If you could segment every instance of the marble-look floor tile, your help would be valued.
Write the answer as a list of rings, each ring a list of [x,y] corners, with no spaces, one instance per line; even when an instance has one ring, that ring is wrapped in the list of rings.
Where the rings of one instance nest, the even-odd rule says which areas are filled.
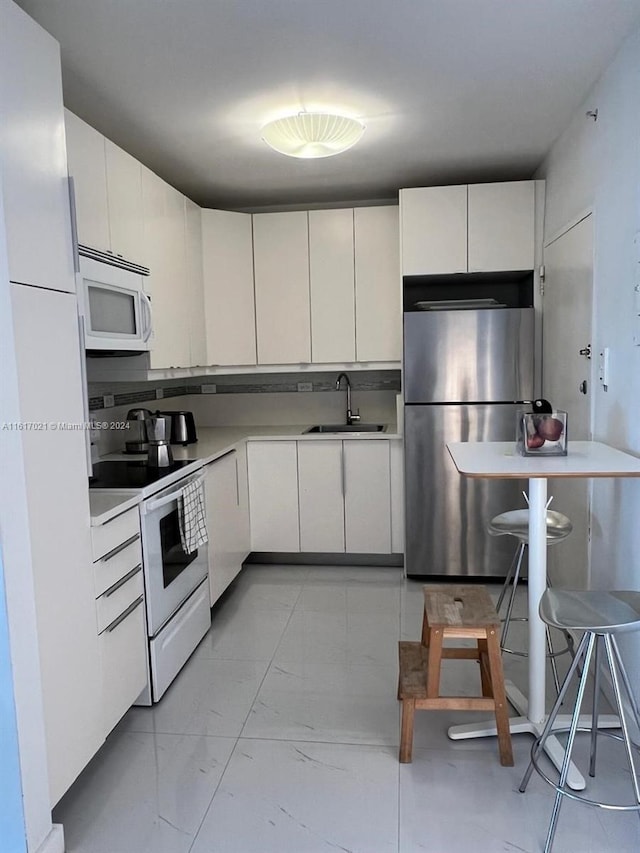
[[[63,823],[67,853],[187,853],[210,803],[235,743],[234,739],[121,732],[111,736],[93,761],[54,811],[54,821]]]
[[[394,584],[373,581],[363,582],[346,581],[329,583],[318,581],[309,581],[304,586],[296,606],[297,611],[320,611],[335,612],[339,611],[360,612],[374,615],[378,613],[398,615],[400,606],[400,589]]]
[[[344,583],[348,582],[367,583],[371,582],[378,583],[384,582],[389,584],[393,584],[400,588],[403,583],[403,570],[399,567],[338,566],[331,565],[327,566],[309,566],[306,578],[307,582],[331,582]]]
[[[352,853],[397,853],[397,808],[398,766],[394,755],[381,748],[296,742],[248,741],[240,739],[195,842],[191,853],[314,853],[345,851]]]
[[[194,655],[194,659],[207,658],[234,660],[270,661],[280,641],[291,614],[291,609],[261,610],[250,607],[243,607],[229,615],[225,612],[218,614],[214,612],[210,629],[203,639]]]
[[[120,730],[135,731],[211,735],[230,737],[238,737],[254,701],[268,665],[266,662],[220,660],[201,658],[196,660],[192,659],[181,672],[157,705],[150,708],[136,707],[130,709],[119,725]]]
[[[290,619],[274,657],[274,662],[280,664],[289,662],[330,663],[345,663],[369,665],[396,665],[398,656],[397,645],[399,633],[398,615],[379,613],[371,615],[359,612],[354,613],[342,611],[331,613],[320,611],[301,612],[296,609]]]
[[[553,791],[537,777],[533,778],[524,795],[517,790],[529,759],[529,749],[516,748],[516,767],[505,768],[481,753],[414,749],[413,763],[402,767],[400,774],[400,853],[419,851],[458,853],[496,853],[500,851],[535,853],[543,848],[552,807]],[[568,801],[562,806],[553,853],[629,853],[638,849],[640,841],[640,824],[636,816],[611,813],[604,815],[600,810]]]
[[[399,740],[399,704],[397,700],[397,668],[390,666],[372,666],[296,663],[278,665],[274,663],[267,674],[242,732],[242,737],[310,740],[314,741],[369,744],[397,744]]]

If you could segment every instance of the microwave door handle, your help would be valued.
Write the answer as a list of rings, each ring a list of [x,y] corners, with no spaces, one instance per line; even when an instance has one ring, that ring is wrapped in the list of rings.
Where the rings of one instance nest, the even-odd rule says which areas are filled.
[[[142,298],[141,302],[143,318],[143,341],[146,343],[152,335],[152,316],[151,299],[142,289],[140,292]]]

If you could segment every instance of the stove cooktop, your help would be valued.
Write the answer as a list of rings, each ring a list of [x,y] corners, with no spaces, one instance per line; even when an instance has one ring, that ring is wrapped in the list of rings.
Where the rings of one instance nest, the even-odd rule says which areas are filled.
[[[147,465],[146,460],[137,460],[128,461],[105,461],[93,464],[93,475],[89,482],[89,489],[107,488],[120,489],[140,489],[150,485],[188,465],[193,465],[193,461],[185,460],[172,462],[170,466],[160,467],[151,467]]]

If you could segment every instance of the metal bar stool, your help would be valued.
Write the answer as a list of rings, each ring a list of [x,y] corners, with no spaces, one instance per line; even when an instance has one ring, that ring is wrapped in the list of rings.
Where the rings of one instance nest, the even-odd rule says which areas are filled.
[[[548,625],[564,630],[576,630],[585,632],[541,736],[533,744],[530,762],[519,789],[523,794],[534,770],[556,790],[552,815],[543,853],[550,853],[554,839],[562,798],[566,796],[593,806],[620,811],[637,811],[640,817],[640,776],[634,760],[634,752],[640,752],[640,748],[631,741],[622,700],[621,685],[625,690],[636,726],[640,729],[640,712],[622,661],[615,634],[640,630],[640,591],[586,591],[546,590],[541,599],[539,609],[541,619]],[[565,785],[577,731],[591,732],[591,742],[589,775],[595,777],[597,740],[597,735],[605,735],[623,742],[630,771],[635,802],[628,805],[608,803],[578,795]],[[602,646],[605,652],[623,735],[615,735],[608,731],[598,730],[598,708]],[[538,762],[548,736],[561,731],[569,733],[558,783],[554,783],[539,767]],[[582,671],[580,675],[575,706],[568,729],[554,729],[554,722],[572,677],[577,672],[581,658],[584,658]],[[592,656],[595,668],[591,728],[585,728],[578,725]]]
[[[527,657],[529,652],[515,650],[506,646],[511,621],[526,621],[526,617],[513,617],[512,614],[524,553],[528,543],[529,509],[520,509],[503,513],[492,518],[487,527],[489,534],[494,536],[509,535],[516,537],[519,543],[504,583],[496,607],[499,615],[510,584],[511,588],[501,634],[500,645],[502,652]],[[573,526],[569,518],[561,513],[547,509],[546,518],[547,534],[547,547],[562,541],[572,532]],[[569,652],[573,657],[574,651],[573,639],[568,632],[564,632],[566,646],[560,650],[554,651],[550,629],[546,626],[547,656],[550,660],[556,692],[560,689],[556,660],[558,656]],[[547,587],[552,586],[547,576]]]

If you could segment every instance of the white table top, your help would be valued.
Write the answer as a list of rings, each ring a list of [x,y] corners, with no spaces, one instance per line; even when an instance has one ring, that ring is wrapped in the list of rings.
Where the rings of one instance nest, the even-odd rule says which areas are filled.
[[[499,478],[513,478],[626,477],[640,477],[640,459],[599,442],[585,441],[569,441],[568,456],[524,457],[516,451],[515,441],[509,442],[458,442],[447,444],[447,448],[459,472],[470,477]]]

